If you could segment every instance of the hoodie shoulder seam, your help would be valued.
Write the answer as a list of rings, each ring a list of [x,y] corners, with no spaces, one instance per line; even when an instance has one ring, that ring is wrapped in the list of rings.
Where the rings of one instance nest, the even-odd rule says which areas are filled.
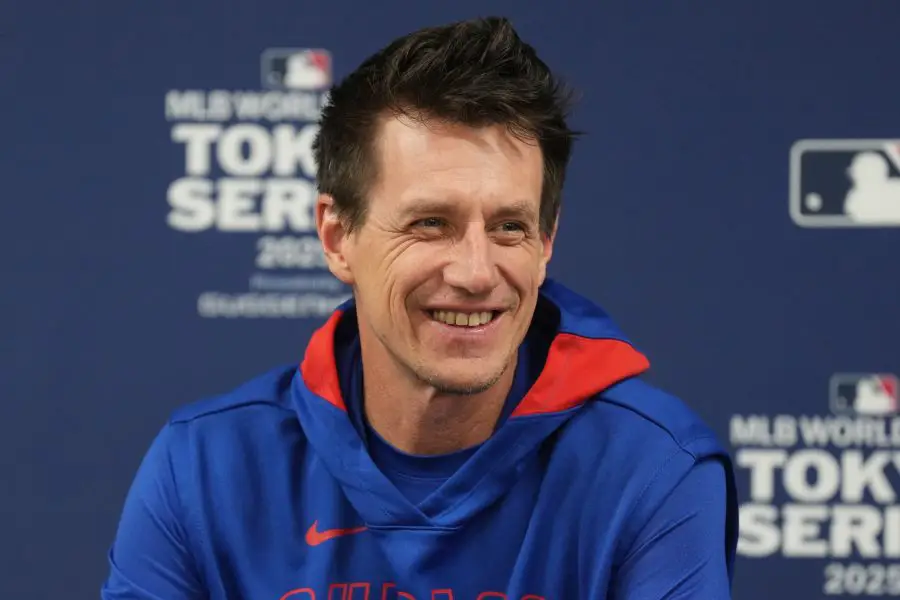
[[[696,460],[700,458],[701,454],[696,447],[699,442],[708,441],[718,445],[718,437],[677,397],[652,386],[639,378],[635,377],[624,381],[610,389],[598,394],[595,399],[621,408],[652,424],[668,436],[674,442],[676,446]],[[641,386],[641,391],[670,401],[679,413],[674,419],[688,419],[679,423],[667,423],[665,419],[635,405],[624,398],[625,392],[618,387],[624,384]],[[632,392],[629,396],[633,396],[636,392]]]
[[[196,406],[188,405],[177,410],[170,416],[169,423],[173,425],[193,422],[199,419],[233,411],[239,409],[262,405],[270,407],[274,409],[289,413],[293,412],[288,407],[284,407],[270,399],[249,399],[245,400],[238,400],[223,406],[219,406],[204,408],[200,408]]]

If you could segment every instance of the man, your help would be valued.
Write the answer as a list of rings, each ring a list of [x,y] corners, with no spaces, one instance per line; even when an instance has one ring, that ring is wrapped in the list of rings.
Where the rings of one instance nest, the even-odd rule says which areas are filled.
[[[315,146],[319,168],[318,231],[332,274],[352,287],[353,295],[312,337],[301,365],[274,370],[223,396],[185,407],[174,414],[152,445],[133,483],[110,554],[111,571],[102,591],[103,599],[452,599],[728,599],[738,525],[730,462],[712,434],[681,402],[640,380],[649,363],[594,304],[546,278],[573,134],[566,126],[564,95],[544,64],[503,19],[486,19],[419,31],[390,44],[332,90]]]

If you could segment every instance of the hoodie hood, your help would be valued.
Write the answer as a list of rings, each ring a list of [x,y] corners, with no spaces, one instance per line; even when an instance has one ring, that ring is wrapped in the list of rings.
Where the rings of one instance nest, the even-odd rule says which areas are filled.
[[[307,439],[327,469],[340,483],[347,497],[370,529],[385,528],[443,529],[452,530],[492,504],[515,483],[525,459],[539,450],[542,443],[589,401],[608,388],[649,369],[648,359],[629,342],[603,309],[549,278],[541,288],[532,326],[541,328],[545,338],[552,340],[541,373],[506,421],[444,485],[417,507],[411,504],[376,467],[350,418],[342,391],[336,356],[343,337],[337,334],[346,317],[356,311],[353,299],[341,305],[313,335],[292,386],[292,401]]]

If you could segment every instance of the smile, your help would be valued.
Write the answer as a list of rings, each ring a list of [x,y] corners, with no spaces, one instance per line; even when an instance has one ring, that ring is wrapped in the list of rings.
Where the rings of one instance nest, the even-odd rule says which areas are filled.
[[[491,322],[499,313],[496,311],[490,311],[474,312],[470,313],[462,312],[439,310],[428,311],[432,319],[444,324],[460,327],[477,327],[485,325]]]

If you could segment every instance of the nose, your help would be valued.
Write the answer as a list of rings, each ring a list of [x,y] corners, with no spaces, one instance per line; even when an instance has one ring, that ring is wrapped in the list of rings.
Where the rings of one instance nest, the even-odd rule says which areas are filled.
[[[493,245],[481,224],[472,224],[461,239],[457,239],[450,251],[449,261],[444,270],[445,281],[450,285],[474,295],[484,294],[489,292],[497,286],[499,276],[493,256]]]

